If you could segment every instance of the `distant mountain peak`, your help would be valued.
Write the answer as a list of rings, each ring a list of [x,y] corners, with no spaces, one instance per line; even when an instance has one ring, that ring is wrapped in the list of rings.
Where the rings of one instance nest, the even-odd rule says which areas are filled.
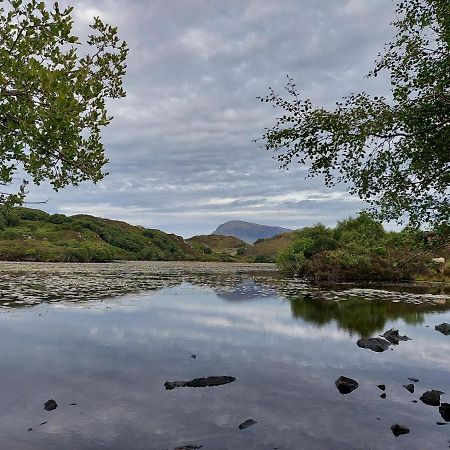
[[[234,220],[226,222],[218,227],[212,234],[213,235],[232,236],[248,243],[252,243],[259,239],[266,239],[271,238],[277,235],[291,231],[290,229],[277,226],[271,226],[258,224],[239,220]]]

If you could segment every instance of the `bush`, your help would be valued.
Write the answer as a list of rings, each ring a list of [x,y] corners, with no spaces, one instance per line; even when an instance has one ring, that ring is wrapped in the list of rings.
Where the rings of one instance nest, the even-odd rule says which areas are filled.
[[[381,224],[370,218],[367,214],[363,213],[355,219],[349,219],[339,223],[334,230],[318,225],[300,230],[295,233],[296,237],[291,247],[279,253],[277,263],[280,271],[288,275],[298,275],[321,280],[335,281],[340,280],[384,280],[388,281],[413,279],[417,274],[428,273],[431,267],[429,263],[432,257],[431,253],[425,251],[427,239],[425,233],[419,230],[406,229],[399,233],[386,233]]]
[[[4,227],[6,226],[11,227],[17,226],[20,222],[20,218],[15,209],[7,206],[2,206],[4,207],[0,207],[0,215],[1,219],[0,220]]]
[[[17,213],[21,220],[46,222],[49,220],[50,216],[49,214],[43,211],[35,209],[19,207],[15,208],[15,209]]]
[[[55,224],[66,224],[70,223],[71,219],[68,217],[62,214],[54,214],[49,217],[48,222]]]
[[[280,252],[277,257],[277,265],[280,271],[285,274],[291,276],[296,275],[305,275],[305,271],[307,263],[307,259],[302,251],[296,251],[295,246]]]
[[[274,262],[273,258],[271,256],[263,254],[264,255],[258,255],[254,258],[254,262],[257,263],[270,263]]]

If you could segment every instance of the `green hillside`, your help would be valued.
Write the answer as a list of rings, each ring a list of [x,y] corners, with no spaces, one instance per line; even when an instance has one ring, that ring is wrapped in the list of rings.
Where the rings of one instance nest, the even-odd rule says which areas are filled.
[[[3,208],[0,213],[0,260],[59,261],[69,261],[86,262],[120,260],[182,260],[197,259],[202,255],[179,236],[128,224],[123,222],[95,217],[87,215],[67,216],[60,214],[50,215],[40,210],[20,207],[21,208]]]
[[[201,235],[197,236],[193,236],[187,240],[193,247],[204,253],[224,253],[233,256],[242,256],[247,253],[248,250],[251,246],[245,242],[237,238],[231,236],[211,235]]]

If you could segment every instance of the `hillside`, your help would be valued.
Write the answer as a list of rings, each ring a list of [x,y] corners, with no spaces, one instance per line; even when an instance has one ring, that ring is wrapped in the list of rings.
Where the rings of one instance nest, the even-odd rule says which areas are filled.
[[[181,237],[159,231],[131,225],[123,222],[85,215],[79,215],[70,217],[60,214],[50,215],[37,209],[23,208],[6,209],[2,208],[0,222],[0,260],[59,261],[77,261],[81,262],[121,260],[178,260],[197,259],[202,255]]]
[[[199,251],[208,252],[207,248],[212,252],[221,253],[225,253],[233,256],[237,255],[241,256],[246,253],[247,250],[250,246],[245,242],[232,236],[210,235],[200,235],[198,236],[193,236],[185,241],[189,242],[195,249],[196,247]]]
[[[229,221],[219,226],[212,234],[213,235],[232,236],[248,243],[253,243],[257,240],[271,238],[274,236],[291,231],[293,231],[284,227],[262,225],[243,221]]]
[[[269,259],[275,259],[277,254],[281,251],[286,249],[292,245],[295,240],[296,236],[296,231],[291,231],[266,239],[260,239],[254,242],[254,244],[247,249],[246,255],[254,257],[258,257],[265,256]]]

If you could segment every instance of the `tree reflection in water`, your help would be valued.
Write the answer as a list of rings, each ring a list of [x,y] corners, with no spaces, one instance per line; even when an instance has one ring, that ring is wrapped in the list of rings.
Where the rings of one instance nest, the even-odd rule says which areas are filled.
[[[420,324],[424,322],[424,313],[441,312],[450,310],[450,303],[438,304],[413,304],[402,302],[394,302],[390,300],[368,299],[361,297],[354,297],[339,301],[333,301],[316,298],[310,294],[289,299],[293,317],[302,319],[320,327],[335,322],[339,328],[348,331],[351,335],[356,334],[362,337],[368,337],[383,331],[387,321],[402,319],[409,324]]]

